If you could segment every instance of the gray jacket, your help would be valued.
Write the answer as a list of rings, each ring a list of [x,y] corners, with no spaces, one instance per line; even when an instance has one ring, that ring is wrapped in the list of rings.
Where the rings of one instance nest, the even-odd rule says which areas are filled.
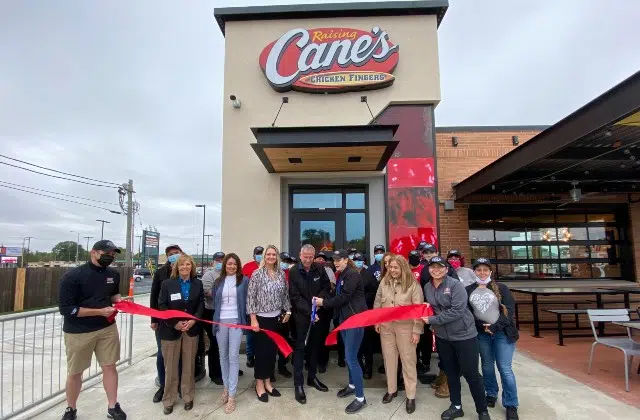
[[[206,272],[203,276],[201,280],[203,285],[203,287],[205,294],[205,308],[210,310],[214,310],[215,308],[213,296],[208,297],[206,293],[213,292],[213,286],[215,281],[220,275],[220,271],[213,269]]]
[[[470,339],[477,336],[474,317],[468,306],[468,297],[464,285],[458,280],[447,276],[436,290],[432,281],[427,282],[424,287],[425,299],[433,308],[436,315],[429,317],[429,324],[432,326],[436,336],[442,339],[450,341],[460,341]]]

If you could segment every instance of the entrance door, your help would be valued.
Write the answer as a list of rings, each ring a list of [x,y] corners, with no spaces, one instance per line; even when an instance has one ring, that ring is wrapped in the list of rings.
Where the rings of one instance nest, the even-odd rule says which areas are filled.
[[[331,252],[342,247],[342,239],[344,236],[344,225],[341,221],[340,213],[327,211],[325,212],[314,212],[294,213],[292,220],[292,225],[290,248],[291,252],[295,255],[302,245],[309,244],[313,245],[317,252],[322,251]]]

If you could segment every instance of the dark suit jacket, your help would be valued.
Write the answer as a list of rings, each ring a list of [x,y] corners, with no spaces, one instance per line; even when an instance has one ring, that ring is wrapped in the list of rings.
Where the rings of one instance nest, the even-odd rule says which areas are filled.
[[[340,275],[338,281],[342,284],[340,294],[335,296],[324,299],[323,306],[329,309],[333,309],[337,311],[337,315],[341,322],[353,315],[368,310],[364,291],[364,287],[361,275],[355,268],[347,267]]]
[[[300,263],[291,268],[289,272],[289,278],[290,284],[289,288],[292,311],[295,323],[309,326],[312,307],[312,297],[318,297],[325,298],[330,296],[330,281],[324,267],[318,264],[313,263],[309,271],[309,276],[313,278],[312,282],[308,280],[301,274],[301,270],[305,270]],[[318,316],[320,317],[327,312],[318,307]]]
[[[204,292],[202,282],[196,278],[192,278],[189,295],[189,299],[186,302],[181,296],[180,279],[169,278],[163,282],[161,288],[158,301],[158,310],[176,310],[185,312],[200,318],[203,316],[204,306]],[[166,320],[161,320],[159,326],[159,336],[161,340],[167,340],[172,341],[180,338],[181,332],[175,329],[175,325],[182,320],[186,320],[189,318],[174,318]],[[200,323],[196,323],[187,333],[191,337],[199,335],[201,328]]]

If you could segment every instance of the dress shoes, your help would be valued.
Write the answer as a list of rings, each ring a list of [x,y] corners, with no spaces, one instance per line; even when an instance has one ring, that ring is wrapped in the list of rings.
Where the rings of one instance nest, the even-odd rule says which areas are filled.
[[[324,392],[328,392],[328,387],[324,384],[316,377],[314,378],[309,378],[307,382],[307,385],[313,387],[319,391]]]
[[[303,386],[295,386],[295,400],[301,404],[306,404],[306,395],[304,391]]]

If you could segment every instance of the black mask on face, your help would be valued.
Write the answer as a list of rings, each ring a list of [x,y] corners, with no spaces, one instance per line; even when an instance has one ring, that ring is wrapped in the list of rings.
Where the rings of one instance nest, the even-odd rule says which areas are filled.
[[[408,259],[409,264],[412,266],[416,266],[420,264],[420,256],[416,255],[410,255]]]
[[[101,254],[98,260],[98,264],[102,267],[105,268],[109,266],[115,259],[116,258],[112,255],[104,254]]]

